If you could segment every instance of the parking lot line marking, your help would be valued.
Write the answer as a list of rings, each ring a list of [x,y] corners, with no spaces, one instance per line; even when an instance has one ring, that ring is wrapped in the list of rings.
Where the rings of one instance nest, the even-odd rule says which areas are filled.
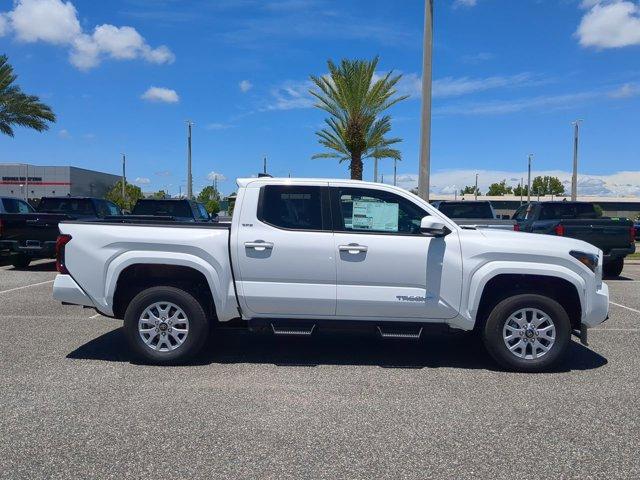
[[[0,290],[0,294],[7,293],[27,288],[46,284],[55,282],[53,281],[55,280],[48,280],[50,281],[46,281],[28,285],[23,286],[5,290],[1,291]]]
[[[94,319],[102,315],[101,313],[96,313],[96,314],[88,318],[93,319]]]
[[[593,328],[588,330],[590,331],[588,332],[597,331],[613,331],[634,332],[640,332],[640,328]]]
[[[640,310],[636,309],[610,301],[609,303],[616,306],[632,311],[638,313],[640,313]]]

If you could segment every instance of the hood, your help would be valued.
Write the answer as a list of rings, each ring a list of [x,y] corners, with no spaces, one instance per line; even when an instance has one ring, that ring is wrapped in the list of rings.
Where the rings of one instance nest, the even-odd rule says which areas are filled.
[[[586,253],[598,254],[601,251],[596,247],[584,241],[571,238],[552,235],[530,233],[514,231],[481,229],[477,231],[488,240],[492,240],[500,243],[507,242],[515,249],[521,249],[531,253],[553,249],[563,250],[567,252],[574,250]]]

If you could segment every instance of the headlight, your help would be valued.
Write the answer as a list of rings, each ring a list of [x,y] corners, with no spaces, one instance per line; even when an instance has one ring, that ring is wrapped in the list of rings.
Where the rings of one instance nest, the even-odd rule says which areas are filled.
[[[570,254],[572,256],[583,264],[594,273],[598,265],[598,258],[599,258],[597,254],[593,254],[577,251],[571,251]]]

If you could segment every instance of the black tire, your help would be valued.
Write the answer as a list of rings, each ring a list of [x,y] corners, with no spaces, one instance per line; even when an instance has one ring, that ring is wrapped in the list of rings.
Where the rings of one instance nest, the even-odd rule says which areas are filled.
[[[32,260],[31,258],[26,255],[20,254],[16,255],[12,255],[10,259],[10,263],[17,269],[23,269],[27,268],[30,264]]]
[[[159,365],[183,364],[190,359],[202,349],[209,335],[209,323],[202,305],[188,292],[178,288],[169,286],[157,286],[143,290],[132,299],[126,310],[124,320],[124,332],[130,347],[135,356],[147,362]],[[144,341],[138,329],[138,322],[146,308],[158,302],[170,302],[181,308],[188,319],[188,333],[183,343],[173,350],[165,351],[160,351],[150,348]]]
[[[603,275],[607,277],[619,277],[623,270],[624,266],[624,257],[620,257],[604,264],[603,267]]]
[[[566,354],[569,345],[571,333],[571,326],[569,318],[563,307],[557,302],[551,298],[535,294],[520,294],[505,299],[498,303],[491,312],[483,328],[483,341],[488,352],[503,368],[514,371],[523,372],[540,372],[549,370],[560,362]],[[555,327],[555,340],[549,351],[536,358],[520,358],[509,350],[503,337],[503,329],[510,316],[522,308],[532,308],[540,310],[550,317]],[[525,357],[531,350],[532,346],[525,348]],[[518,342],[517,338],[514,343]]]

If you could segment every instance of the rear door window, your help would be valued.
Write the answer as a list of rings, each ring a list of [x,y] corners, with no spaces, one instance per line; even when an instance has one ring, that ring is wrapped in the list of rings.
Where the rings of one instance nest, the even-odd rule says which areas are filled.
[[[2,200],[3,205],[5,213],[34,213],[35,211],[27,202],[17,199],[9,198]]]
[[[322,187],[312,186],[266,185],[261,192],[258,213],[258,219],[266,223],[280,228],[300,230],[323,230]]]

